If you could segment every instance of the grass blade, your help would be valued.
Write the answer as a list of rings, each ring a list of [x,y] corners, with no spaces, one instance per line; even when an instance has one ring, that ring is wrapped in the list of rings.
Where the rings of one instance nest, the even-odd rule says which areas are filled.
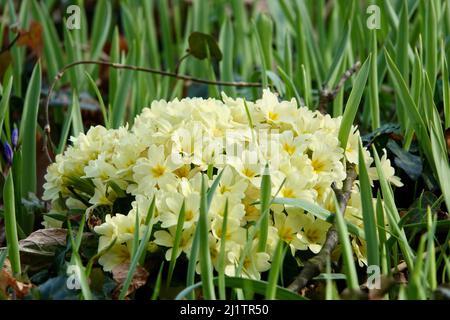
[[[345,270],[347,281],[347,286],[352,290],[359,290],[358,276],[357,278],[356,268],[354,264],[353,253],[350,241],[348,235],[348,231],[343,215],[340,211],[339,207],[340,207],[335,195],[334,196],[335,205],[336,211],[336,227],[338,231],[339,237],[339,243],[341,244],[341,248],[343,257]]]
[[[225,204],[224,212],[223,216],[222,231],[220,242],[219,260],[218,261],[219,270],[218,280],[219,298],[221,300],[226,300],[225,271],[225,263],[226,241],[227,230],[228,216],[228,198]]]
[[[16,212],[15,208],[14,185],[12,171],[9,171],[5,183],[3,190],[4,212],[4,220],[5,224],[6,238],[8,250],[8,255],[11,265],[12,270],[15,275],[19,275],[21,272],[21,268],[18,237],[17,232]]]
[[[1,97],[0,104],[0,128],[3,128],[3,124],[6,114],[7,110],[9,112],[8,107],[9,109],[9,104],[11,91],[13,82],[13,76],[9,77],[5,84],[3,86],[2,99]]]
[[[371,56],[373,57],[370,62],[369,88],[369,95],[371,115],[372,127],[372,131],[380,127],[380,119],[378,83],[378,72],[377,61],[376,57],[378,56],[377,43],[377,35],[376,30],[371,30]]]
[[[27,161],[23,162],[22,171],[22,193],[23,197],[28,197],[28,192],[36,193],[36,186],[37,182],[36,173],[36,138],[37,120],[40,100],[41,80],[41,67],[39,62],[34,68],[26,94],[24,104],[24,108],[22,116],[19,134],[19,139],[22,144],[22,152],[23,159],[27,159]]]
[[[261,204],[260,202],[261,209],[260,207],[261,217],[261,223],[259,236],[258,251],[265,252],[268,235],[269,223],[269,212],[271,193],[271,181],[268,164],[266,164],[263,175],[261,181],[260,198]]]
[[[208,300],[215,299],[215,296],[213,280],[213,271],[209,247],[209,229],[207,195],[206,177],[202,176],[201,196],[200,209],[200,215],[198,224],[197,228],[199,229],[199,240],[201,244],[199,250],[199,259],[200,263],[203,292],[204,297]]]
[[[328,222],[332,224],[335,218],[335,215],[323,208],[311,202],[304,200],[300,199],[286,198],[275,198],[272,202],[272,204],[281,204],[303,209],[308,212],[315,216],[315,217]],[[355,225],[350,222],[346,221],[347,227],[349,232],[362,239],[365,239],[364,231],[359,228]]]
[[[159,295],[161,286],[162,278],[162,273],[164,265],[164,260],[161,264],[157,277],[155,284],[155,287],[151,297],[151,300],[157,300],[157,299]]]
[[[265,294],[268,283],[266,281],[249,279],[245,278],[237,277],[226,277],[226,286],[229,288],[239,289],[252,288],[255,293],[263,295]],[[277,287],[276,294],[276,298],[282,300],[308,300],[308,299],[298,294],[281,287]],[[175,300],[181,300],[183,299],[193,292],[193,290],[202,286],[202,282],[199,282],[184,289],[176,296]],[[213,283],[217,283],[218,279],[217,277],[213,279]]]
[[[151,235],[153,225],[152,220],[154,215],[155,209],[155,198],[153,198],[147,214],[147,217],[145,223],[146,229],[143,238],[140,240],[139,245],[135,253],[133,254],[126,279],[120,292],[119,300],[123,300],[128,292],[128,289],[134,276],[135,271],[145,252]],[[138,215],[138,213],[135,214]]]
[[[346,147],[352,124],[353,124],[365,87],[367,80],[370,68],[370,61],[371,57],[369,56],[362,66],[356,78],[354,87],[353,88],[348,99],[343,116],[340,128],[338,137],[342,147],[344,148]]]
[[[220,64],[221,80],[226,81],[234,81],[233,70],[233,61],[234,37],[232,25],[228,18],[224,22],[221,29],[219,40],[220,46],[223,52],[223,58]],[[229,86],[227,86],[222,89],[228,96],[235,97],[236,95],[236,88]]]
[[[380,263],[379,258],[379,247],[377,233],[377,229],[372,199],[372,193],[367,168],[365,162],[361,142],[359,145],[359,171],[360,191],[360,195],[361,199],[363,220],[367,246],[367,251],[368,265],[374,265],[379,266]]]
[[[449,74],[447,61],[445,55],[446,54],[442,54],[442,77],[443,95],[444,117],[445,128],[449,128],[450,126],[450,95]],[[444,45],[442,45],[442,50],[444,53]]]
[[[92,46],[91,53],[91,59],[94,60],[98,59],[103,49],[103,47],[107,39],[110,29],[112,18],[112,12],[111,5],[110,1],[106,0],[101,0],[96,2],[97,3],[93,20],[91,39]]]
[[[404,258],[407,264],[409,269],[412,270],[413,266],[413,253],[406,236],[404,230],[398,226],[400,219],[397,208],[395,204],[393,193],[388,182],[385,177],[382,169],[380,159],[376,150],[373,146],[373,153],[374,157],[381,188],[389,223],[393,233],[397,238],[399,242],[400,247],[404,255]]]
[[[184,201],[183,201],[179,214],[176,230],[176,234],[175,234],[170,263],[169,266],[167,281],[166,285],[168,286],[170,285],[175,267],[178,254],[180,242],[182,237],[183,227],[185,220],[185,205]]]
[[[286,252],[283,240],[278,240],[274,255],[272,260],[271,267],[268,278],[268,283],[266,288],[266,292],[265,296],[267,300],[272,300],[276,298],[277,285],[281,268],[282,270],[284,256]]]
[[[95,82],[89,74],[90,73],[85,72],[85,74],[88,79],[90,84],[96,95],[99,102],[100,107],[102,114],[105,126],[108,130],[110,127],[110,125],[106,109],[102,96]]]
[[[71,115],[72,123],[72,135],[74,136],[78,136],[78,134],[83,133],[84,133],[84,127],[82,119],[80,103],[79,102],[78,94],[76,90],[74,90],[72,100],[72,117]]]

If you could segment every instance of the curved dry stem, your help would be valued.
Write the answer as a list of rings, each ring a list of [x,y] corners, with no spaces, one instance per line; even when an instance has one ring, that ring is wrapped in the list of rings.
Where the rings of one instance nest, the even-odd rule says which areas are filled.
[[[338,238],[338,232],[334,222],[331,227],[328,229],[325,242],[320,251],[317,255],[307,261],[300,273],[288,287],[289,290],[297,292],[304,288],[311,279],[317,276],[325,270],[326,262],[328,258],[336,247],[339,241]],[[354,165],[347,163],[347,175],[345,180],[344,180],[342,189],[337,189],[333,186],[334,191],[339,204],[339,211],[342,215],[344,213],[349,199],[351,195],[352,186],[357,176]]]
[[[79,60],[66,65],[61,69],[55,77],[49,89],[48,95],[45,104],[45,120],[46,122],[44,127],[45,137],[43,149],[51,163],[52,159],[49,152],[48,145],[49,143],[53,152],[53,144],[51,138],[51,129],[49,117],[49,105],[51,97],[57,82],[61,79],[67,70],[78,65],[88,65],[90,64],[101,65],[118,69],[124,69],[155,74],[175,78],[182,80],[211,85],[242,87],[262,87],[262,83],[252,82],[239,82],[217,81],[198,78],[186,75],[181,75],[176,73],[150,68],[129,65],[105,61],[85,60]]]

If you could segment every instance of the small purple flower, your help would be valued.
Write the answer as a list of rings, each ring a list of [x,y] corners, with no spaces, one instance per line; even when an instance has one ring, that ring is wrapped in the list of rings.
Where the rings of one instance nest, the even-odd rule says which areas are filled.
[[[14,127],[13,131],[12,132],[11,141],[12,139],[12,145],[14,149],[17,147],[18,141],[18,131],[17,127]]]
[[[13,155],[13,151],[11,147],[7,141],[5,141],[3,145],[3,154],[4,158],[8,165],[12,165]]]

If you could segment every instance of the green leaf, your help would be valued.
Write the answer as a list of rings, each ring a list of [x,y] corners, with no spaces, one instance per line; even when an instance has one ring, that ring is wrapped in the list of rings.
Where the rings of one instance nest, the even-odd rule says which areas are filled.
[[[427,134],[427,129],[423,119],[419,113],[418,108],[416,103],[411,96],[404,80],[400,72],[396,66],[394,62],[387,51],[385,50],[385,55],[389,72],[391,76],[394,83],[394,87],[396,92],[402,103],[402,105],[407,107],[406,113],[410,118],[411,124],[420,142],[420,146],[424,152],[424,154],[431,163],[433,163],[433,160],[431,156],[431,149],[430,140]]]
[[[92,292],[91,291],[89,285],[88,277],[86,276],[85,269],[82,263],[81,258],[78,253],[74,251],[73,253],[72,251],[73,261],[79,271],[77,274],[78,274],[78,279],[80,284],[84,299],[87,300],[93,300]]]
[[[298,105],[298,106],[302,106],[304,103],[291,77],[289,77],[287,73],[280,67],[278,67],[278,73],[279,71],[281,77],[285,83],[286,87],[286,91],[290,91],[293,92]]]
[[[13,83],[13,78],[12,76],[7,79],[7,81],[5,85],[4,83],[2,95],[0,102],[0,128],[3,128],[3,123],[6,115],[6,111],[7,111],[9,107],[9,103],[12,85]]]
[[[113,112],[111,116],[111,122],[112,128],[118,128],[124,124],[127,107],[127,99],[133,86],[131,86],[134,74],[132,70],[125,70],[121,76],[118,82],[118,86],[115,93],[113,102],[112,107]],[[136,42],[133,43],[127,57],[126,64],[131,65],[135,64],[137,57]]]
[[[100,55],[102,51],[104,45],[108,37],[110,29],[112,18],[111,2],[107,0],[96,1],[98,2],[94,11],[95,12],[93,20],[91,40],[92,45],[91,50],[91,59],[96,60]]]
[[[271,70],[273,57],[272,49],[273,29],[273,23],[271,19],[268,15],[264,14],[259,14],[256,19],[255,23],[257,34],[259,41],[261,49],[262,54],[263,66],[265,70]]]
[[[172,251],[169,267],[167,281],[167,286],[169,286],[171,282],[176,263],[177,258],[178,256],[179,246],[181,242],[184,222],[185,222],[185,202],[183,201],[179,214],[176,229]]]
[[[234,40],[233,25],[227,18],[222,25],[219,40],[221,47],[224,52],[224,56],[221,62],[220,61],[221,80],[226,81],[234,81],[233,69],[234,47]],[[230,86],[226,86],[222,89],[226,94],[232,97],[236,97],[236,88]]]
[[[49,79],[53,79],[56,75],[63,64],[63,59],[62,50],[60,45],[61,41],[59,40],[55,25],[52,18],[51,18],[49,10],[46,10],[45,6],[39,2],[35,0],[33,0],[31,8],[34,18],[39,21],[43,28],[44,54],[45,59],[47,67],[48,77]]]
[[[218,287],[219,287],[219,297],[222,301],[226,299],[225,272],[225,265],[226,243],[227,228],[228,220],[228,199],[227,197],[225,204],[223,216],[222,228],[222,232],[220,241],[219,262],[218,264],[219,266]]]
[[[436,12],[435,1],[425,1],[424,4],[424,22],[422,25],[423,30],[424,42],[425,65],[426,71],[430,79],[430,81],[432,92],[434,92],[437,70],[437,57],[438,55],[437,50],[438,46],[437,37],[437,32],[438,18]]]
[[[375,212],[373,207],[372,196],[372,192],[369,178],[366,164],[364,158],[362,145],[359,143],[359,173],[360,189],[360,193],[365,234],[366,235],[367,251],[368,265],[375,265],[379,266],[380,263],[379,258],[379,247],[377,233],[377,228],[375,216]]]
[[[376,58],[378,54],[377,45],[377,35],[376,30],[371,30],[371,55],[373,58],[370,63],[369,86],[369,99],[371,114],[372,126],[372,130],[375,130],[380,127],[380,116],[379,103],[378,80],[378,73],[377,60]]]
[[[215,296],[213,280],[213,269],[211,261],[210,251],[209,246],[209,229],[207,195],[206,177],[202,176],[201,194],[199,220],[197,227],[199,230],[199,237],[201,245],[199,249],[199,259],[200,263],[203,292],[205,299],[215,299]]]
[[[445,128],[450,128],[450,95],[449,74],[447,61],[445,55],[446,54],[442,54],[442,76],[443,96],[444,116],[445,124]],[[444,45],[442,45],[442,50],[444,53]]]
[[[128,289],[134,276],[135,271],[147,248],[148,244],[151,234],[153,226],[152,220],[154,215],[155,207],[155,198],[153,197],[151,204],[148,211],[145,223],[146,229],[143,238],[140,240],[139,245],[135,253],[132,257],[128,272],[127,277],[120,292],[119,299],[122,300],[124,299],[128,291]]]
[[[335,195],[334,196],[335,206],[337,211],[336,214],[336,228],[338,232],[343,258],[348,287],[353,290],[358,290],[359,288],[358,279],[354,262],[353,253],[352,247],[349,239],[347,227],[345,223],[344,217],[339,208],[340,207]]]
[[[72,122],[72,135],[77,137],[80,133],[84,133],[84,127],[81,112],[81,106],[80,106],[78,94],[76,90],[73,91],[71,111],[72,112],[71,116]]]
[[[370,68],[370,62],[371,56],[369,56],[362,66],[355,80],[355,84],[351,92],[346,105],[338,135],[341,146],[345,149],[347,145],[347,141],[359,106],[366,84]]]
[[[219,61],[222,60],[222,53],[215,39],[211,35],[200,32],[192,32],[188,39],[189,47],[188,52],[193,56],[198,59],[202,60],[208,58],[208,51],[210,57]]]
[[[8,256],[11,263],[11,267],[14,274],[19,275],[21,272],[21,268],[18,237],[17,232],[16,212],[15,208],[14,185],[12,171],[9,171],[5,183],[3,190],[4,214],[5,229],[6,233],[6,238],[8,250]]]
[[[196,272],[196,264],[198,260],[198,255],[200,244],[200,229],[197,224],[195,232],[194,237],[191,248],[190,256],[187,273],[187,287],[194,285]],[[219,184],[221,177],[223,173],[223,168],[213,182],[207,193],[206,198],[206,206],[208,211],[215,193],[215,192]],[[193,299],[195,298],[193,293],[190,293],[190,298]]]
[[[19,139],[22,143],[22,152],[23,159],[28,161],[23,161],[22,170],[22,196],[27,197],[29,192],[36,193],[37,188],[36,159],[36,138],[37,120],[40,100],[41,80],[41,67],[39,62],[34,68],[27,90],[24,103],[24,107],[21,122],[19,133]]]
[[[311,202],[304,200],[300,199],[286,198],[276,198],[271,202],[274,204],[281,204],[298,208],[300,208],[314,215],[315,217],[333,224],[335,215],[323,208]],[[365,238],[364,231],[359,228],[355,225],[348,221],[346,222],[349,232],[363,239]]]
[[[0,270],[2,270],[4,265],[4,263],[8,254],[8,250],[2,250],[0,253]]]
[[[225,279],[227,288],[237,288],[242,289],[251,288],[255,293],[263,295],[265,294],[268,283],[265,281],[249,279],[237,277],[226,277]],[[276,291],[276,298],[282,300],[308,300],[308,299],[284,288],[277,286]],[[176,296],[175,300],[182,300],[187,296],[194,290],[202,286],[202,282],[199,282],[184,289]],[[213,283],[217,283],[218,279],[217,277],[213,279]]]
[[[280,270],[282,269],[284,256],[286,252],[286,248],[284,246],[283,240],[279,239],[273,256],[268,278],[268,283],[266,287],[266,291],[265,296],[267,300],[274,300],[276,297],[278,278],[279,280]]]
[[[271,198],[271,179],[269,170],[269,166],[270,165],[266,164],[263,175],[261,180],[260,197],[261,204],[260,209],[261,220],[260,231],[258,247],[258,251],[262,252],[266,252],[266,247],[268,235],[269,227],[269,210]]]
[[[106,109],[102,96],[95,82],[89,74],[88,72],[85,72],[85,74],[88,79],[90,84],[96,95],[99,102],[100,107],[102,114],[105,126],[108,130],[110,127],[110,125]]]
[[[413,257],[414,255],[406,237],[404,230],[399,227],[399,223],[400,219],[398,211],[395,202],[393,193],[389,183],[385,177],[383,170],[381,166],[381,162],[377,152],[373,145],[373,154],[375,162],[381,188],[386,211],[389,222],[390,227],[392,231],[393,235],[395,235],[399,242],[400,247],[404,255],[404,259],[408,266],[408,268],[412,268],[413,264]]]
[[[155,284],[154,290],[151,297],[151,300],[157,300],[158,298],[161,286],[162,278],[162,273],[164,265],[164,260],[161,264],[158,274]]]
[[[439,129],[441,128],[440,123],[437,128],[433,124],[431,132],[431,140],[432,154],[435,162],[436,172],[438,178],[442,193],[444,197],[447,208],[450,208],[450,169],[446,147],[444,144],[444,146],[438,141],[443,139],[442,133]]]

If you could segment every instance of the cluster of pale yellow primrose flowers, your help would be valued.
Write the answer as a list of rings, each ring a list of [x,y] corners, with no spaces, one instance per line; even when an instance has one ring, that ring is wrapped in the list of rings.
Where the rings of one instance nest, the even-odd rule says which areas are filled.
[[[71,209],[94,210],[102,207],[107,213],[102,224],[93,229],[100,236],[98,251],[107,247],[115,237],[116,243],[99,260],[105,271],[109,271],[117,265],[129,261],[137,217],[141,223],[140,234],[142,238],[145,228],[144,222],[151,202],[155,196],[156,210],[152,222],[154,231],[148,246],[149,250],[161,249],[166,251],[165,258],[170,261],[180,212],[184,202],[185,214],[178,256],[183,253],[189,258],[194,232],[198,222],[202,176],[209,169],[214,168],[208,180],[210,186],[219,171],[224,170],[219,185],[213,197],[208,214],[210,231],[209,244],[213,265],[217,269],[221,238],[226,239],[225,268],[226,275],[234,275],[245,244],[253,240],[253,250],[245,259],[243,276],[259,279],[260,273],[268,270],[278,239],[287,242],[293,255],[297,250],[311,250],[314,254],[320,251],[330,224],[300,209],[282,205],[272,205],[266,250],[262,253],[257,248],[258,238],[248,239],[249,231],[260,214],[258,202],[263,168],[267,163],[270,168],[272,197],[279,190],[278,197],[301,199],[314,203],[333,212],[332,183],[340,187],[346,176],[346,162],[358,165],[359,132],[353,127],[346,149],[341,148],[337,137],[341,120],[298,106],[295,100],[281,101],[268,90],[264,90],[262,98],[254,102],[247,102],[242,99],[232,99],[223,94],[222,100],[214,99],[189,98],[167,102],[162,100],[153,102],[150,108],[146,108],[136,118],[132,128],[106,129],[101,126],[92,127],[87,133],[71,138],[72,145],[49,166],[45,185],[44,200],[52,200],[52,211],[57,212]],[[362,228],[362,213],[358,181],[355,181],[345,214],[346,219]],[[381,160],[383,173],[391,183],[398,186],[402,185],[385,153]],[[355,255],[361,265],[366,263],[365,241],[352,236],[352,244]],[[125,195],[132,196],[131,210],[127,212],[113,212],[115,200]],[[371,180],[378,179],[370,153],[365,149],[365,158]],[[228,200],[228,213],[226,233],[222,238],[224,207]],[[47,217],[44,223],[47,227],[58,225],[57,220]]]

